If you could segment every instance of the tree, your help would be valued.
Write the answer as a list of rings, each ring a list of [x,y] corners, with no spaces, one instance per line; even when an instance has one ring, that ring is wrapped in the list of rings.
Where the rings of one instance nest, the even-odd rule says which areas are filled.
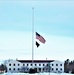
[[[69,72],[69,67],[70,63],[69,65],[70,61],[69,59],[66,59],[64,63],[64,70],[65,72]]]
[[[69,64],[69,65],[73,64],[73,62],[72,60]]]
[[[71,62],[70,61],[68,58],[67,60],[65,60],[64,64],[67,65]]]
[[[0,70],[4,71],[4,69],[6,73],[7,72],[7,68],[6,65],[2,64],[0,66]]]

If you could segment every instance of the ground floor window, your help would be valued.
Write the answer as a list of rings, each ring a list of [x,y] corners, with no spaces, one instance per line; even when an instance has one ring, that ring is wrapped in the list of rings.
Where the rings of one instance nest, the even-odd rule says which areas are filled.
[[[41,68],[39,68],[40,73],[41,72]]]
[[[11,70],[11,68],[8,69]]]

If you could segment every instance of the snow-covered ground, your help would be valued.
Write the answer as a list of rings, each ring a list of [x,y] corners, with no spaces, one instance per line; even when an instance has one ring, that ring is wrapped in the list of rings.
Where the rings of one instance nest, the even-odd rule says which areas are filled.
[[[74,75],[74,74],[62,73],[37,73],[33,74],[25,73],[5,73],[0,75]]]

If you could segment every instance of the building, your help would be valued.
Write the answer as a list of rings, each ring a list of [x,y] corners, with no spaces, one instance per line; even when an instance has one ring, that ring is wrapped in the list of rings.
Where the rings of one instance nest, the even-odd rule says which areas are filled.
[[[64,72],[64,63],[57,60],[55,60],[55,61],[50,63],[51,69],[50,71],[52,72],[59,73],[57,72],[61,73]]]
[[[13,73],[14,71],[14,73],[19,72],[19,71],[23,65],[22,63],[15,60],[10,59],[8,60],[7,60],[3,63],[5,64],[7,68],[7,72],[9,72]]]
[[[15,72],[14,73],[18,72],[16,73],[21,72],[28,72],[32,67],[36,69],[37,69],[38,72],[57,72],[55,73],[60,72],[64,72],[64,63],[60,61],[54,60],[33,60],[33,64],[32,65],[32,60],[6,60],[4,64],[7,66],[7,72],[13,72],[11,73]]]

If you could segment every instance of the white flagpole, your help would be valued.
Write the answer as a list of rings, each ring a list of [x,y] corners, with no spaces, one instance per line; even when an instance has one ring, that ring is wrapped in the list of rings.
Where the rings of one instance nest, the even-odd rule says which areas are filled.
[[[33,67],[34,57],[34,7],[32,7],[32,68],[35,68]]]

